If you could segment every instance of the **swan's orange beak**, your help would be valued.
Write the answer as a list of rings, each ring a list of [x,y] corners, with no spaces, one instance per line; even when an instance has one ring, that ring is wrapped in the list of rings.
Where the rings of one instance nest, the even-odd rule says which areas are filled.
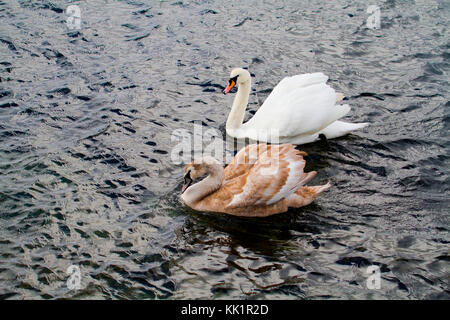
[[[223,91],[224,94],[226,94],[234,87],[236,83],[235,80],[231,79],[228,82],[227,86]]]

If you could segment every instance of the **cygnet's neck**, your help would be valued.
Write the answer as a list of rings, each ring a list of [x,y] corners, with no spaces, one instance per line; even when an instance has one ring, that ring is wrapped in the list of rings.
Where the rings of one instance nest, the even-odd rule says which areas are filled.
[[[207,169],[208,176],[204,179],[194,184],[187,188],[185,192],[181,196],[181,198],[185,204],[192,206],[197,202],[201,200],[212,193],[216,191],[221,187],[224,177],[224,170],[221,164],[218,161],[217,164],[209,165]]]

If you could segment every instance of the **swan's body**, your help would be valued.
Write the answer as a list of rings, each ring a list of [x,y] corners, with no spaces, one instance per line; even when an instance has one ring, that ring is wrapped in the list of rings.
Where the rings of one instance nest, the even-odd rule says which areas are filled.
[[[329,139],[342,136],[354,130],[365,127],[369,123],[349,123],[338,120],[350,111],[350,107],[346,105],[335,105],[344,97],[326,84],[328,77],[321,73],[303,74],[285,78],[276,86],[260,108],[248,122],[243,123],[246,108],[251,88],[251,77],[247,70],[239,68],[232,70],[228,85],[223,93],[228,93],[231,88],[237,84],[238,88],[226,125],[227,134],[236,138],[249,138],[256,141],[275,143],[282,143],[303,144],[313,142],[320,139],[318,135],[322,134]]]
[[[319,195],[330,187],[330,183],[320,186],[303,186],[316,175],[315,171],[303,173],[305,162],[302,156],[306,154],[297,150],[290,144],[279,145],[253,144],[244,148],[237,153],[232,162],[225,168],[215,159],[211,157],[204,157],[196,160],[185,167],[185,183],[182,190],[181,200],[188,206],[199,211],[220,212],[238,216],[262,217],[284,212],[290,207],[301,207],[309,204]],[[198,183],[191,185],[192,181],[205,174],[209,175]]]

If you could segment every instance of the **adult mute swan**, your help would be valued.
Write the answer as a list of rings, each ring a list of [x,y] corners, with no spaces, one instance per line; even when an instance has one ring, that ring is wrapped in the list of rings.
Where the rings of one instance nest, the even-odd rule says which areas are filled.
[[[284,212],[290,207],[301,207],[309,204],[324,191],[330,188],[330,183],[319,186],[303,186],[316,175],[317,171],[303,172],[305,161],[302,156],[307,154],[298,150],[291,144],[274,145],[262,144],[252,144],[240,150],[229,165],[224,169],[221,163],[213,157],[202,157],[185,166],[184,183],[182,189],[181,200],[188,206],[199,211],[220,212],[232,215],[252,217],[263,217]],[[192,181],[206,174],[206,178],[192,185]]]
[[[350,107],[346,104],[342,105],[335,104],[345,97],[326,84],[328,77],[321,73],[302,74],[284,78],[272,91],[263,104],[249,121],[243,123],[246,108],[251,88],[251,75],[246,69],[236,68],[231,71],[229,82],[222,93],[227,94],[234,86],[238,84],[238,90],[226,123],[226,131],[228,135],[237,138],[249,138],[256,141],[275,143],[290,143],[298,145],[313,142],[320,139],[319,135],[323,134],[326,138],[331,139],[345,135],[354,130],[364,128],[369,123],[349,123],[338,120],[350,111]]]

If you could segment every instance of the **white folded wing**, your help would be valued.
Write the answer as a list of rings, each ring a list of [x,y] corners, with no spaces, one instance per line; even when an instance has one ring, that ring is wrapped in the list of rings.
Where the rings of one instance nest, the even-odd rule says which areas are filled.
[[[280,137],[289,137],[308,134],[312,134],[318,132],[346,114],[351,108],[347,105],[335,105],[336,101],[336,91],[326,84],[328,77],[321,73],[310,73],[284,78],[273,90],[262,105],[251,119],[242,126],[250,137],[259,132],[267,132],[277,130]]]

